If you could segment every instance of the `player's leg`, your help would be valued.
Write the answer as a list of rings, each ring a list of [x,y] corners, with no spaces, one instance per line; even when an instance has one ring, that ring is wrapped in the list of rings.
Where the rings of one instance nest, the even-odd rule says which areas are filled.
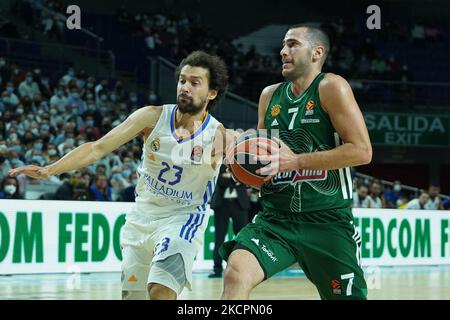
[[[208,214],[202,213],[193,213],[195,214],[181,215],[161,220],[159,229],[152,237],[156,243],[154,250],[154,256],[148,278],[148,291],[150,299],[176,299],[181,293],[185,286],[191,290],[192,278],[192,268],[195,257],[203,244],[203,236],[208,220]]]
[[[220,252],[222,256],[227,262],[227,267],[224,274],[224,288],[222,296],[223,299],[248,299],[252,289],[266,279],[290,266],[296,261],[295,256],[291,250],[289,245],[280,237],[277,234],[280,230],[275,220],[258,216],[254,223],[249,224],[244,227],[233,241],[227,242],[221,247]]]
[[[240,247],[237,247],[230,255],[227,262],[227,266],[224,275],[224,287],[221,299],[229,300],[234,299],[248,299],[251,291],[255,287],[265,279],[265,274],[263,269],[254,254],[246,249],[236,249]]]
[[[367,299],[367,286],[364,278],[364,274],[360,264],[360,238],[353,225],[351,213],[345,211],[351,209],[341,209],[331,213],[340,215],[340,219],[326,223],[326,227],[321,223],[307,223],[302,226],[302,234],[299,247],[299,262],[308,272],[308,277],[316,286],[322,299]]]
[[[146,286],[152,258],[152,252],[145,244],[145,236],[140,228],[134,224],[127,221],[123,227],[121,239],[122,239],[122,274],[121,278],[122,284],[122,299],[127,300],[147,300],[147,291]]]

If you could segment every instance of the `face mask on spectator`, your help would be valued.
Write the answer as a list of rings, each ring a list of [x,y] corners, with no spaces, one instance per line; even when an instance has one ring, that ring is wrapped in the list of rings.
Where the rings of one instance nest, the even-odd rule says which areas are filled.
[[[86,96],[88,100],[92,100],[94,98],[93,94],[89,93],[90,94],[86,94],[88,95]]]
[[[88,84],[87,82],[87,87],[90,88],[90,89],[94,87],[94,84],[90,82]]]
[[[71,94],[72,98],[77,99],[79,98],[79,93],[78,92],[74,92],[72,93]]]
[[[37,111],[38,115],[42,116],[44,114],[44,110],[40,109]]]
[[[17,114],[19,114],[20,115],[24,113],[24,110],[22,109],[18,109],[16,110]]]
[[[10,94],[12,94],[14,90],[14,87],[10,86],[7,87],[7,92]]]
[[[49,84],[48,80],[42,80],[41,82],[44,86],[48,87]]]
[[[108,112],[108,108],[106,107],[102,107],[101,106],[100,111],[105,114],[106,113]]]
[[[16,133],[12,133],[11,135],[10,133],[10,140],[13,141],[17,140],[18,137]]]
[[[73,146],[75,141],[74,140],[73,138],[69,138],[64,142],[68,145]]]
[[[79,140],[77,144],[79,146],[87,142],[84,140]]]
[[[52,116],[57,114],[57,110],[55,109],[50,109],[49,112]]]
[[[111,101],[115,102],[117,100],[117,96],[114,94],[112,94],[111,97]]]
[[[11,185],[12,184],[8,185],[5,185],[4,188],[5,193],[7,193],[8,195],[12,195],[16,192],[16,188],[17,189],[15,185]]]
[[[87,127],[93,127],[94,125],[94,120],[90,119],[91,120],[87,120],[86,123]]]
[[[107,101],[107,96],[105,95],[101,95],[101,97],[100,97],[102,101]]]
[[[395,184],[393,188],[394,190],[394,191],[398,192],[402,191],[400,190],[402,189],[400,184],[396,184],[396,186]]]
[[[138,181],[138,179],[132,179],[132,184],[136,186]]]
[[[41,143],[34,143],[34,149],[38,150],[42,150],[43,146],[43,144]]]
[[[157,100],[157,96],[153,94],[149,95],[149,101],[151,102],[155,102]]]
[[[49,149],[47,153],[49,156],[53,156],[57,155],[57,151],[54,149]]]
[[[91,111],[95,111],[96,109],[96,105],[95,104],[92,104],[88,105],[88,110]]]
[[[6,63],[7,62],[3,59],[1,59],[0,62],[0,67],[3,67]]]
[[[130,99],[130,100],[132,103],[136,103],[137,101],[137,97],[136,96],[132,96]]]
[[[57,96],[61,98],[62,97],[64,92],[62,90],[58,90],[57,92]]]
[[[31,77],[26,77],[26,82],[29,84],[31,84],[33,80],[33,78]]]
[[[32,130],[31,128],[31,133],[36,136],[40,135],[39,134],[39,132],[37,128],[33,128]]]
[[[73,71],[69,71],[68,74],[70,77],[74,77],[75,76],[75,72]]]
[[[127,177],[131,176],[131,170],[129,169],[124,170],[122,172],[122,176],[126,178],[129,178]]]
[[[41,126],[41,130],[44,131],[49,131],[49,127],[50,128],[48,124],[44,124]]]
[[[28,114],[27,117],[29,120],[33,120],[34,119],[34,115],[32,114]]]

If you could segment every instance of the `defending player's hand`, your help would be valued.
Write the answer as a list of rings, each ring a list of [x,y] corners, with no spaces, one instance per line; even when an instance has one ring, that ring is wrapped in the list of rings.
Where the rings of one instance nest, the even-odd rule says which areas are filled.
[[[273,137],[272,139],[276,141],[279,146],[270,145],[266,143],[262,142],[258,142],[258,147],[264,149],[268,151],[268,155],[259,155],[254,157],[254,161],[255,160],[265,163],[269,163],[268,165],[257,170],[256,169],[256,173],[264,175],[267,175],[266,181],[270,180],[276,173],[281,172],[286,172],[298,170],[298,159],[296,154],[285,144],[279,139]]]
[[[46,167],[42,167],[34,165],[28,165],[26,166],[20,167],[13,169],[9,171],[9,175],[14,177],[20,174],[24,174],[30,177],[38,179],[46,179],[50,177],[50,175],[49,171]]]

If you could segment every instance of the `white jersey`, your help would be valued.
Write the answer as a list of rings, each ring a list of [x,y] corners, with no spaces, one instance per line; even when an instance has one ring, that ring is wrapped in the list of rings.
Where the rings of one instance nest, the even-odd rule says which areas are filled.
[[[219,172],[221,163],[217,163],[216,170],[211,167],[211,153],[216,130],[220,123],[208,113],[199,129],[193,134],[187,137],[178,137],[175,132],[175,121],[176,105],[164,105],[159,120],[144,144],[141,165],[137,168],[138,180],[136,188],[136,207],[145,214],[165,216],[186,213],[200,213],[206,211],[206,206],[212,196]]]

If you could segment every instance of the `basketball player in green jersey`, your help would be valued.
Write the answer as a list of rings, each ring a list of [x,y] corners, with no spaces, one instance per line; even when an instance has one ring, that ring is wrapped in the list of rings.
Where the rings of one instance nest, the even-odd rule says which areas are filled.
[[[298,262],[309,280],[314,283],[322,299],[367,299],[367,288],[360,262],[360,238],[353,224],[353,218],[351,210],[352,184],[349,167],[370,163],[372,155],[371,143],[361,112],[347,81],[336,74],[324,74],[321,70],[330,49],[328,37],[320,28],[297,24],[287,30],[280,53],[282,58],[282,73],[287,81],[266,87],[262,92],[259,103],[258,129],[279,130],[280,148],[273,148],[270,155],[257,157],[261,161],[272,161],[269,165],[260,169],[260,173],[269,175],[261,190],[261,210],[252,223],[243,228],[234,240],[226,243],[221,247],[220,254],[228,262],[224,277],[223,299],[247,299],[252,289],[266,279]]]

